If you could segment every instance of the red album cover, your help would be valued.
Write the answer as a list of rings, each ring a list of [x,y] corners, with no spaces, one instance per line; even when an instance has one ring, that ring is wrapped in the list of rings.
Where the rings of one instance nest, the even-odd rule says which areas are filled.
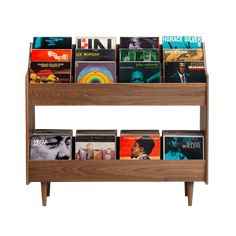
[[[66,50],[62,49],[50,49],[52,50],[46,49],[33,49],[31,53],[31,61],[34,62],[43,62],[41,61],[48,62],[70,62],[72,57],[72,50],[70,49]]]
[[[128,135],[126,136],[121,136],[120,139],[120,160],[159,160],[160,158],[160,136],[139,136],[135,135],[135,136]]]

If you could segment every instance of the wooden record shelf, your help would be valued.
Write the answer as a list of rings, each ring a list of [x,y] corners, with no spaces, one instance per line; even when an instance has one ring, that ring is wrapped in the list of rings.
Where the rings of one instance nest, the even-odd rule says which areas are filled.
[[[26,180],[28,185],[31,182],[41,182],[42,194],[42,202],[45,207],[47,198],[50,193],[50,182],[80,181],[180,181],[185,183],[185,194],[188,198],[188,205],[192,205],[193,185],[194,181],[203,181],[208,184],[208,83],[176,84],[169,84],[165,83],[155,84],[65,84],[29,84],[26,78]],[[33,132],[35,128],[35,106],[40,105],[193,105],[200,106],[200,131],[204,132],[205,140],[205,160],[169,161],[162,160],[140,161],[122,161],[118,160],[112,161],[80,161],[76,160],[62,161],[34,161],[29,159],[30,143],[30,136]]]
[[[26,75],[26,181],[28,185],[31,182],[41,182],[42,198],[42,204],[46,207],[47,198],[50,194],[50,182],[89,181],[177,181],[184,182],[185,191],[185,195],[188,199],[188,205],[192,206],[193,188],[194,182],[201,181],[208,184],[208,74],[206,83],[194,83],[184,84],[170,83],[136,84],[127,83],[101,84],[78,84],[74,83],[66,84],[30,84]],[[161,160],[139,161],[126,160],[102,161],[83,161],[79,160],[57,161],[40,161],[30,160],[30,137],[35,129],[35,106],[42,105],[114,105],[151,105],[155,106],[160,105],[194,105],[200,107],[200,115],[199,120],[200,126],[199,131],[204,134],[204,160],[192,160],[170,161]]]

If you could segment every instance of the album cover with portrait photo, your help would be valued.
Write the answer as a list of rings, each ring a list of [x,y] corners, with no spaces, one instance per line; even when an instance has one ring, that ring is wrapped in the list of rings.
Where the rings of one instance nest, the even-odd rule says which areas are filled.
[[[160,138],[159,131],[157,130],[121,130],[120,139],[120,160],[159,160],[160,158]]]
[[[30,142],[30,160],[71,160],[72,158],[72,137],[73,131],[71,130],[36,130],[31,137]]]
[[[160,81],[160,62],[120,62],[119,67],[119,82],[122,83],[159,83]]]
[[[204,62],[164,62],[164,82],[169,83],[202,83],[206,82],[206,78]]]

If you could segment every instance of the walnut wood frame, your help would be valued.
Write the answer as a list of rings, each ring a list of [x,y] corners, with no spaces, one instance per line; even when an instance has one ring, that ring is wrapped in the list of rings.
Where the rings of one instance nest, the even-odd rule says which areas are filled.
[[[42,203],[45,207],[47,198],[50,194],[50,182],[80,181],[179,181],[184,182],[185,194],[188,198],[188,206],[192,205],[193,187],[194,181],[203,181],[208,185],[208,74],[206,83],[176,84],[169,83],[147,84],[124,84],[120,83],[110,84],[78,84],[74,83],[68,84],[30,84],[28,78],[28,73],[26,79],[26,183],[35,182],[41,182],[42,198]],[[200,107],[200,131],[204,134],[205,160],[171,161],[158,160],[156,161],[122,161],[118,160],[114,161],[80,161],[76,160],[66,161],[36,161],[30,160],[30,137],[35,128],[35,106],[42,105],[142,105],[195,105]]]

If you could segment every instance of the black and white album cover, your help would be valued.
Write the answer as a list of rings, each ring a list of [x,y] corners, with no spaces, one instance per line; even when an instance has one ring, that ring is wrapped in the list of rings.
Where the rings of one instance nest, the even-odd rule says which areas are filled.
[[[55,133],[54,134],[52,130],[50,131],[45,131],[45,133],[42,129],[40,132],[36,132],[31,136],[30,145],[30,160],[71,160],[72,158],[72,130],[68,132],[61,132],[55,131]]]

